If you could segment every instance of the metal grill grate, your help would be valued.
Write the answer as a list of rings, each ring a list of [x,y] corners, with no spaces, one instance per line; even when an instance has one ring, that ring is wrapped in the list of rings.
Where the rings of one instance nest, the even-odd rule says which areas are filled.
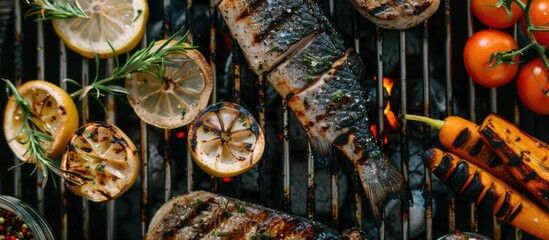
[[[491,89],[478,87],[465,75],[461,60],[461,50],[467,37],[484,26],[475,24],[468,3],[444,0],[435,16],[423,24],[407,31],[388,31],[376,27],[358,15],[345,0],[318,0],[320,4],[347,36],[368,66],[369,77],[380,80],[375,83],[377,108],[370,117],[377,127],[378,143],[385,152],[398,155],[397,162],[407,180],[420,183],[414,187],[422,190],[424,203],[420,225],[425,229],[418,234],[414,233],[418,218],[407,203],[396,206],[400,219],[398,227],[388,215],[379,232],[374,228],[358,176],[354,174],[346,159],[337,153],[335,161],[326,167],[319,167],[312,157],[310,146],[295,139],[296,124],[291,113],[281,100],[271,96],[264,76],[255,76],[248,70],[237,43],[228,41],[228,34],[212,0],[208,1],[191,0],[183,1],[149,1],[151,13],[147,36],[142,40],[142,48],[154,39],[165,38],[182,26],[191,32],[190,39],[208,59],[214,73],[215,84],[211,102],[226,100],[243,104],[252,109],[262,127],[267,130],[267,150],[262,161],[253,171],[254,175],[223,179],[211,178],[195,166],[183,142],[186,129],[164,130],[149,126],[131,113],[129,105],[112,97],[105,98],[108,111],[105,115],[86,99],[79,102],[82,124],[94,120],[104,120],[121,126],[135,142],[140,144],[141,171],[139,179],[127,195],[107,203],[91,203],[74,195],[60,183],[56,189],[51,183],[44,189],[35,184],[42,181],[39,174],[28,176],[33,167],[25,166],[8,171],[9,167],[20,162],[11,156],[5,143],[2,147],[1,193],[15,196],[33,204],[49,221],[60,239],[139,239],[144,235],[151,217],[161,204],[172,197],[190,190],[203,189],[222,193],[307,217],[324,223],[340,231],[351,226],[359,226],[370,234],[370,239],[434,239],[456,229],[481,233],[496,239],[527,239],[527,235],[496,220],[489,214],[468,204],[463,204],[453,194],[438,191],[433,185],[436,181],[427,170],[419,169],[420,180],[409,179],[418,175],[418,169],[410,170],[415,164],[417,151],[436,145],[435,134],[430,128],[399,119],[400,128],[391,129],[384,114],[386,99],[382,78],[393,78],[396,84],[389,99],[397,115],[412,112],[428,116],[462,115],[475,122],[490,112],[497,112],[522,125],[526,131],[538,134],[539,139],[549,139],[546,117],[535,115],[522,108],[516,97],[513,86]],[[99,74],[109,73],[114,65],[112,59],[103,61],[96,70],[93,60],[83,59],[66,48],[55,35],[49,22],[35,23],[23,17],[27,8],[22,1],[15,0],[12,25],[3,47],[0,73],[2,77],[12,79],[18,84],[33,79],[47,79],[70,91],[71,87],[62,82],[64,78],[80,79],[85,86],[98,69]],[[305,177],[305,184],[296,184],[292,170]],[[328,192],[319,192],[319,184],[328,185]],[[304,154],[296,154],[296,146],[304,146]],[[507,29],[517,37],[517,28]],[[301,161],[305,163],[297,166],[293,161]],[[394,234],[393,229],[402,229]]]

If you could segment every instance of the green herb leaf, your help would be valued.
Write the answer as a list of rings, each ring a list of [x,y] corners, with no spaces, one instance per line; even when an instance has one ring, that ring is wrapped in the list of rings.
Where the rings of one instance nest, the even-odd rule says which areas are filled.
[[[239,213],[244,213],[246,212],[246,208],[237,202],[236,204],[235,202],[235,207]]]
[[[340,101],[342,99],[343,95],[344,95],[342,90],[340,89],[338,90],[331,95],[331,100],[334,101]]]
[[[116,85],[108,85],[107,88],[108,88],[110,93],[113,94],[119,94],[124,95],[128,94],[128,92],[126,88]]]
[[[99,172],[103,172],[105,170],[106,166],[106,164],[98,164],[97,166],[96,164],[95,171]]]
[[[31,9],[25,14],[25,17],[34,16],[34,15],[39,16],[33,21],[45,21],[53,19],[68,18],[84,18],[86,19],[90,17],[88,16],[76,0],[74,5],[69,3],[65,0],[58,1],[40,0],[24,0],[29,5]]]
[[[317,74],[322,72],[329,68],[331,66],[331,62],[329,61],[329,57],[325,57],[319,58],[313,56],[307,53],[303,53],[304,58],[302,62],[306,66],[308,71],[313,74]]]
[[[271,235],[269,233],[265,232],[259,232],[254,235],[250,237],[250,240],[269,240],[271,239]]]
[[[104,96],[104,93],[113,94],[128,94],[126,90],[120,87],[114,87],[111,82],[127,78],[128,75],[134,73],[147,73],[151,75],[159,81],[163,81],[165,62],[164,58],[170,54],[197,48],[194,46],[189,46],[183,43],[187,41],[188,33],[171,45],[167,45],[178,36],[181,30],[180,30],[169,38],[155,50],[153,51],[154,42],[150,43],[146,48],[138,50],[131,56],[127,55],[126,63],[120,67],[118,57],[114,57],[117,67],[112,71],[110,76],[102,79],[97,79],[91,84],[82,88],[71,94],[73,98],[80,95],[80,99],[82,99],[91,92],[95,94],[95,99]],[[96,63],[100,60],[96,59]]]
[[[54,142],[54,138],[34,124],[33,119],[35,117],[31,111],[30,104],[22,96],[14,85],[8,79],[2,79],[6,84],[6,92],[10,95],[17,104],[23,115],[21,133],[27,136],[27,140],[21,143],[28,144],[28,146],[23,156],[29,156],[22,164],[15,165],[16,168],[24,163],[33,162],[35,163],[35,168],[31,174],[40,169],[44,178],[43,181],[42,187],[46,187],[51,172],[58,175],[67,181],[68,183],[76,185],[82,185],[87,178],[79,173],[62,170],[56,165],[54,161],[47,156],[43,147],[44,142]],[[16,139],[9,139],[10,142]],[[56,184],[54,180],[54,187]]]

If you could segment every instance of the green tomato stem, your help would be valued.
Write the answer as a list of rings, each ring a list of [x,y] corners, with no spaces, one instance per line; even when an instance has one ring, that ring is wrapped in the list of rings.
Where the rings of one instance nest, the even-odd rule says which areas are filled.
[[[537,27],[532,24],[531,18],[529,12],[530,7],[533,0],[527,0],[526,5],[520,0],[513,0],[522,10],[524,13],[524,17],[526,25],[527,37],[532,42],[519,51],[524,52],[523,49],[527,50],[532,47],[538,54],[545,68],[549,71],[549,62],[546,57],[545,52],[546,47],[538,43],[534,34],[534,32],[539,31],[544,32],[549,31],[549,28],[543,28]]]

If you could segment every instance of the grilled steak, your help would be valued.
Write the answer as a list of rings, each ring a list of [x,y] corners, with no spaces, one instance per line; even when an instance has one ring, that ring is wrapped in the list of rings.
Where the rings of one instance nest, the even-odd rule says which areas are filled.
[[[364,66],[358,54],[352,50],[313,0],[223,0],[218,7],[232,35],[238,42],[252,70],[257,74],[267,74],[267,80],[285,100],[308,134],[316,158],[322,160],[330,159],[332,146],[337,147],[353,162],[362,181],[362,185],[377,223],[379,227],[382,219],[382,208],[388,193],[399,193],[403,199],[410,199],[410,193],[402,175],[389,163],[376,144],[369,126],[367,115],[367,102],[376,100],[367,98],[364,90],[365,80],[363,73]]]
[[[401,30],[407,29],[417,25],[432,16],[438,8],[440,4],[440,0],[350,0],[360,14],[382,28]]]
[[[174,198],[164,204],[157,212],[151,221],[145,239],[149,240],[166,239],[263,239],[340,239],[338,234],[319,223],[299,217],[235,199],[204,191],[194,191]]]

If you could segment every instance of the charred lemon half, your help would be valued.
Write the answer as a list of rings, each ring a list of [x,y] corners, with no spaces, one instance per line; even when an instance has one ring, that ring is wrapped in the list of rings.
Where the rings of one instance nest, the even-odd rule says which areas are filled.
[[[265,145],[265,140],[263,131],[251,113],[241,106],[237,104],[226,102],[220,102],[206,108],[194,119],[189,128],[188,139],[188,148],[197,165],[210,175],[217,177],[232,177],[243,173],[251,168],[258,163],[263,153]]]
[[[48,141],[42,142],[41,146],[46,156],[53,159],[62,155],[65,149],[66,144],[77,129],[79,125],[79,117],[77,108],[69,94],[55,84],[42,80],[35,80],[24,83],[17,90],[29,105],[30,120],[34,127],[47,135],[52,137],[54,141]],[[30,145],[29,138],[27,134],[23,129],[25,122],[25,113],[12,96],[8,101],[5,108],[3,126],[4,134],[9,145],[15,156],[21,160],[31,163],[36,163],[36,159],[30,159],[28,152]]]
[[[135,181],[138,174],[138,150],[131,140],[124,132],[114,125],[103,122],[91,122],[78,129],[72,137],[67,145],[66,151],[62,158],[61,169],[79,173],[87,179],[81,186],[71,185],[67,187],[74,193],[95,202],[102,202],[114,199],[120,196],[130,188]]]

